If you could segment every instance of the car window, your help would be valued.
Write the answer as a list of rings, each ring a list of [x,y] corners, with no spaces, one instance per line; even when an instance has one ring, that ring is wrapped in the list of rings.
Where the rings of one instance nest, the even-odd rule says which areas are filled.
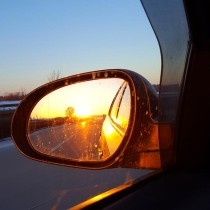
[[[123,83],[120,87],[116,94],[115,98],[113,100],[111,108],[110,106],[110,110],[109,112],[111,113],[109,113],[112,120],[115,121],[116,121],[118,113],[119,113],[120,102],[123,94],[124,88],[125,90],[124,84],[126,83]]]
[[[131,105],[130,98],[130,92],[128,84],[125,81],[120,88],[113,102],[113,106],[111,106],[110,116],[114,123],[124,132],[126,131],[128,125],[130,113],[130,103]]]
[[[118,122],[122,129],[126,130],[128,125],[130,115],[130,111],[129,113],[131,103],[130,92],[128,84],[126,84],[125,87],[121,101],[119,110],[117,118],[118,118]]]
[[[158,18],[156,14],[158,10],[154,7],[152,1],[142,0],[143,5],[146,9],[153,27],[157,34],[159,42],[161,46],[162,58],[164,60],[164,64],[162,66],[162,71],[163,73],[161,78],[159,94],[159,109],[161,110],[161,114],[159,116],[159,122],[171,122],[175,123],[177,115],[177,110],[179,102],[179,98],[181,94],[181,87],[185,80],[184,76],[184,72],[186,67],[186,58],[188,58],[190,51],[190,38],[188,26],[183,1],[180,0],[174,1],[169,5],[163,1],[159,6],[160,7],[165,8],[164,12],[159,12]],[[174,32],[174,28],[179,28],[175,34]],[[166,14],[171,13],[166,20]]]
[[[0,164],[1,171],[0,178],[0,186],[2,190],[0,201],[0,209],[64,209],[68,208],[105,191],[139,178],[152,172],[150,170],[136,169],[123,169],[89,170],[44,164],[29,159],[19,154],[12,141],[10,133],[10,124],[14,111],[23,98],[32,90],[45,83],[67,76],[84,72],[111,68],[130,69],[137,72],[147,78],[150,84],[159,85],[161,66],[160,51],[157,40],[139,0],[115,0],[67,1],[35,0],[29,1],[25,0],[17,1],[10,0],[8,1],[0,1],[0,75]],[[129,118],[127,103],[130,99],[126,82],[114,102],[111,115],[122,129],[126,129],[128,121],[122,121]]]

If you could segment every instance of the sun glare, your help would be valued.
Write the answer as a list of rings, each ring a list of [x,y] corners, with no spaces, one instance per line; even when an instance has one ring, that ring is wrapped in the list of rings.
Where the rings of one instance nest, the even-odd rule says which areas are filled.
[[[91,115],[91,111],[89,107],[85,105],[79,105],[81,106],[77,106],[75,112],[76,110],[76,115],[80,117],[86,117],[90,115]]]

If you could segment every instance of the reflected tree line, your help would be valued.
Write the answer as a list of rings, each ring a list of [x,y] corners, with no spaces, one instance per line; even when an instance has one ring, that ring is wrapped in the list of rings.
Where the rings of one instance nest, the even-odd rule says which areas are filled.
[[[53,118],[43,118],[40,116],[36,116],[30,119],[29,130],[29,132],[33,132],[41,129],[49,127],[53,127],[65,124],[79,123],[81,122],[90,121],[94,122],[96,118],[100,117],[105,118],[106,115],[104,114],[100,115],[86,116],[85,117],[77,116],[75,112],[75,108],[71,106],[70,106],[66,108],[65,113],[65,117],[58,116]]]

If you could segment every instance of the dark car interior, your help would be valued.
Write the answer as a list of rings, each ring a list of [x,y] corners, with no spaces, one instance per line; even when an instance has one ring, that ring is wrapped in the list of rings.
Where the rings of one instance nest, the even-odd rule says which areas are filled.
[[[80,206],[85,209],[183,209],[210,209],[210,173],[209,169],[210,163],[210,92],[209,84],[210,74],[210,27],[209,23],[210,17],[210,2],[206,0],[198,0],[192,1],[188,0],[184,0],[184,7],[189,30],[188,51],[184,56],[185,62],[185,68],[182,79],[179,101],[177,103],[177,113],[175,121],[175,139],[174,150],[176,159],[175,164],[155,173],[146,179],[138,182],[130,187],[116,192],[110,196],[96,202],[90,202]],[[142,3],[159,41],[163,56],[163,61],[162,83],[162,87],[166,80],[177,76],[176,72],[169,71],[173,67],[170,61],[179,62],[179,56],[175,53],[170,57],[170,48],[174,51],[180,51],[176,48],[177,40],[167,39],[168,33],[175,34],[182,30],[182,26],[183,20],[178,10],[178,4],[176,5],[171,2],[164,0],[157,2],[151,0],[147,1],[142,0]],[[177,14],[179,28],[175,24],[172,20],[173,12]],[[159,117],[161,122],[168,119]],[[185,34],[181,34],[179,42],[183,38]],[[161,15],[165,17],[161,20]],[[168,31],[165,29],[168,25]]]

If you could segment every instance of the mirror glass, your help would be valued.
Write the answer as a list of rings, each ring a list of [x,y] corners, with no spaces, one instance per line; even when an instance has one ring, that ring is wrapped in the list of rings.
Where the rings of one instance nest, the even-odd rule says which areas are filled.
[[[128,83],[122,79],[116,78],[108,78],[106,79],[100,79],[82,82],[60,88],[48,94],[39,101],[34,108],[31,113],[28,126],[28,134],[30,142],[35,150],[50,156],[54,156],[63,158],[87,161],[96,161],[105,159],[111,156],[116,151],[123,139],[129,123],[131,103],[130,90]]]

